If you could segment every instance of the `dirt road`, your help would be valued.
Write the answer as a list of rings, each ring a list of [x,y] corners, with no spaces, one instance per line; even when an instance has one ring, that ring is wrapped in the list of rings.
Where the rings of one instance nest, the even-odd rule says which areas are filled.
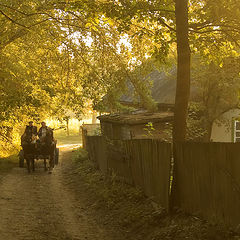
[[[86,206],[84,202],[75,195],[75,189],[70,188],[71,177],[66,174],[66,169],[63,171],[71,162],[71,151],[61,150],[60,157],[60,162],[51,175],[43,171],[43,163],[37,163],[36,172],[28,174],[26,169],[14,168],[8,175],[4,176],[0,184],[0,240],[72,240],[83,239],[94,240],[99,239],[104,240],[117,239],[121,239],[117,232],[111,232],[99,225],[91,212]],[[81,184],[79,184],[78,192],[81,191]]]

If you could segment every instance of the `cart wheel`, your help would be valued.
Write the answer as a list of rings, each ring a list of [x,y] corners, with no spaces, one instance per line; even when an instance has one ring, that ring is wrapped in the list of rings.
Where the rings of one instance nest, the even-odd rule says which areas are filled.
[[[57,165],[59,160],[59,148],[56,148],[55,151],[55,157],[54,161],[55,165]]]
[[[18,155],[19,157],[19,167],[22,168],[24,167],[24,152],[25,151],[21,150]]]

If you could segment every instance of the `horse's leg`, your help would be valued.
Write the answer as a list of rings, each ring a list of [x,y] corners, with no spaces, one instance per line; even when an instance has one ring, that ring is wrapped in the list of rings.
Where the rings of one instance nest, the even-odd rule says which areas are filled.
[[[26,158],[27,168],[29,174],[30,172],[30,160],[28,156]]]
[[[47,171],[47,162],[45,158],[44,159],[44,170]]]
[[[35,164],[34,157],[32,157],[32,171],[35,171]]]
[[[53,173],[52,172],[54,166],[54,164],[53,160],[54,162],[53,156],[54,155],[50,154],[49,159],[49,165],[50,165],[49,169],[49,173]]]
[[[28,144],[24,144],[23,147],[24,154],[24,158],[26,161],[26,162],[28,173],[30,173],[30,166],[29,151],[29,145]]]

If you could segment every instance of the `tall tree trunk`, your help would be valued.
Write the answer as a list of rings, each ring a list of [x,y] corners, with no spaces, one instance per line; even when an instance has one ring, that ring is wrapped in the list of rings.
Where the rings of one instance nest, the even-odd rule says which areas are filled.
[[[177,170],[180,166],[178,165],[178,161],[176,153],[176,143],[184,141],[186,136],[186,132],[188,108],[188,104],[190,92],[190,51],[188,37],[188,0],[175,0],[176,29],[177,39],[177,52],[178,56],[177,65],[177,82],[175,102],[174,118],[173,135],[173,152],[174,160],[173,177],[173,181],[171,190],[172,192],[170,200],[170,211],[172,211],[174,207],[180,207],[179,198],[179,194],[177,185],[176,185],[179,180],[177,178]]]
[[[177,41],[177,52],[178,56],[177,65],[177,82],[175,104],[174,120],[173,133],[173,142],[185,141],[186,131],[186,123],[188,111],[188,104],[190,93],[190,52],[188,36],[188,0],[175,0],[176,29]]]

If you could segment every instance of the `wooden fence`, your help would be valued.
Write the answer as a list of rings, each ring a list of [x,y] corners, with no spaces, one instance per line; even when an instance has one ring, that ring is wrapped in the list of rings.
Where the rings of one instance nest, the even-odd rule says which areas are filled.
[[[102,137],[88,136],[87,139],[87,149],[89,153],[89,157],[95,162],[102,172],[107,173],[114,172],[117,176],[121,178],[126,182],[134,185],[142,189],[146,196],[150,197],[155,201],[162,205],[164,208],[168,209],[169,205],[169,187],[170,173],[171,151],[171,145],[167,143],[163,143],[157,140],[152,140],[148,139],[125,141],[114,140],[108,141]]]
[[[95,136],[96,134],[96,132],[100,132],[100,124],[84,124],[81,126],[82,132],[82,140],[83,148],[87,148],[86,142],[87,140],[87,136]]]
[[[171,144],[162,142],[158,140],[144,139],[139,139],[135,140],[130,140],[125,142],[126,146],[126,152],[129,158],[129,163],[131,171],[131,175],[133,180],[134,185],[140,187],[144,192],[146,196],[151,197],[155,201],[168,210],[169,206],[170,167],[171,163]]]
[[[219,222],[231,226],[236,226],[240,224],[240,144],[234,143],[184,143],[176,145],[174,186],[173,189],[173,205],[191,214],[202,216],[204,218],[214,222]]]
[[[86,136],[85,138],[86,148],[87,152],[88,150],[89,157],[104,174],[107,174],[108,168],[107,154],[105,141],[104,141],[102,136]]]
[[[87,143],[90,156],[104,173],[114,172],[126,181],[142,189],[144,193],[168,210],[171,197],[171,207],[176,207],[181,209],[190,214],[201,216],[208,221],[222,223],[231,226],[240,226],[240,143],[179,143],[175,145],[173,180],[171,195],[169,194],[171,173],[171,144],[161,142],[158,140],[140,139],[124,141],[114,141],[106,142],[103,137],[88,137]]]
[[[107,156],[108,168],[109,172],[114,173],[119,177],[123,179],[126,183],[133,184],[133,180],[131,170],[130,164],[129,157],[126,152],[125,146],[125,142],[120,140],[116,140],[106,141],[106,139],[105,138],[107,149],[106,147],[107,152]]]

